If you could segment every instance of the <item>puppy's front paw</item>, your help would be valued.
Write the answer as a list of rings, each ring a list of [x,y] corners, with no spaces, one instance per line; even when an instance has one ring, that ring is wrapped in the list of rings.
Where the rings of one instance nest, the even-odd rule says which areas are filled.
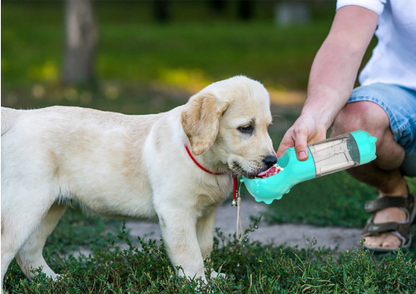
[[[54,281],[58,281],[63,279],[64,277],[64,275],[60,274],[55,274],[48,276]]]
[[[220,278],[224,278],[225,279],[227,277],[226,274],[222,273],[217,273],[216,271],[212,270],[210,277],[212,279]]]

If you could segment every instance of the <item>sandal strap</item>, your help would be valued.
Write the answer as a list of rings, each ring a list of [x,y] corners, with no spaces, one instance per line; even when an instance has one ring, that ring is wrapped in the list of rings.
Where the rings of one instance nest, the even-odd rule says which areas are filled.
[[[371,201],[367,201],[365,204],[365,211],[368,213],[373,213],[386,208],[394,207],[403,208],[407,210],[407,212],[410,212],[414,204],[414,197],[411,197],[411,195],[406,195],[408,196],[398,196],[400,197],[387,196],[381,197],[375,200]]]
[[[402,240],[406,240],[409,238],[410,230],[411,223],[401,223],[393,222],[381,223],[377,223],[369,222],[365,227],[362,232],[362,237],[373,235],[386,232],[397,232],[400,236]]]
[[[365,208],[366,212],[373,213],[372,217],[368,221],[362,232],[362,237],[373,236],[382,233],[389,232],[398,237],[401,241],[402,246],[408,245],[411,240],[411,236],[410,229],[414,221],[416,224],[416,212],[415,208],[416,202],[416,197],[411,195],[407,186],[408,195],[396,197],[388,196],[381,197],[373,201],[366,202]],[[406,222],[398,222],[374,223],[375,212],[390,207],[396,207],[405,211],[407,215],[407,219]]]

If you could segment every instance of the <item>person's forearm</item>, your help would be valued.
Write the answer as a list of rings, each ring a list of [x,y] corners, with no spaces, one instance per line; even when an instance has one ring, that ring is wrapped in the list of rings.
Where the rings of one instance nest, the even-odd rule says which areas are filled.
[[[322,46],[315,58],[314,62],[312,66],[308,86],[307,99],[302,110],[302,114],[312,114],[321,123],[327,128],[329,128],[336,115],[346,103],[351,93],[357,74],[363,56],[363,52],[347,48],[340,44],[332,44],[327,40]]]
[[[374,33],[377,23],[378,15],[371,11],[361,7],[355,6],[347,6],[338,10],[331,29],[330,33],[318,52],[314,60],[311,70],[308,86],[308,90],[307,99],[302,110],[302,115],[311,115],[317,120],[318,124],[323,124],[327,130],[330,127],[337,114],[346,103],[349,98],[355,82],[358,70],[367,47]]]

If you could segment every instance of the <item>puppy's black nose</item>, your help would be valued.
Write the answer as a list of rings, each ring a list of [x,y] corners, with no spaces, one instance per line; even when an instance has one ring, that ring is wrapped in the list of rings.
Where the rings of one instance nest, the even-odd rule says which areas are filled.
[[[276,164],[277,163],[277,159],[276,155],[270,155],[266,156],[263,160],[263,163],[269,168]]]

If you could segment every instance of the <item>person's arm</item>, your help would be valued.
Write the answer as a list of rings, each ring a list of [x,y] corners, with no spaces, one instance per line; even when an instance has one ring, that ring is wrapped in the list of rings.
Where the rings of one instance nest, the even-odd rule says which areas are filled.
[[[318,52],[314,60],[309,77],[307,98],[305,102],[300,116],[293,125],[286,133],[281,142],[277,152],[278,159],[289,147],[294,147],[299,160],[306,160],[308,156],[307,144],[325,139],[327,130],[331,125],[338,113],[348,100],[352,91],[359,67],[365,52],[374,34],[378,20],[378,14],[363,7],[350,5],[340,8],[336,13],[330,32]]]

